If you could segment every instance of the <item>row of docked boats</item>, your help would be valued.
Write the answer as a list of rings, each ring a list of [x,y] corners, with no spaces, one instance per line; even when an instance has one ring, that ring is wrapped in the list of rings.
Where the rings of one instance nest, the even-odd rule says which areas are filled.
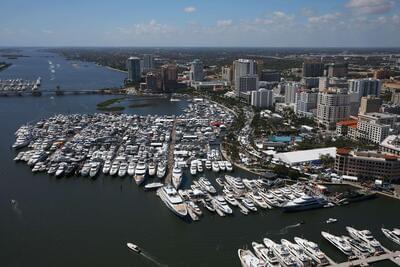
[[[14,79],[0,79],[0,91],[13,91],[17,92],[30,91],[34,91],[38,90],[41,84],[41,79],[40,77],[35,80],[25,80],[20,78]]]
[[[217,173],[221,171],[226,171],[230,172],[233,171],[233,166],[231,162],[227,161],[221,161],[223,160],[217,161],[206,160],[204,161],[205,163],[203,164],[203,160],[192,160],[190,163],[190,174],[192,175],[196,175],[199,173],[203,173],[204,169],[204,165],[206,170],[212,170],[212,171]]]
[[[327,256],[320,250],[318,245],[315,243],[299,237],[295,237],[293,242],[282,238],[280,244],[268,238],[264,238],[262,243],[252,242],[253,251],[246,249],[238,249],[238,256],[243,267],[279,266],[292,267],[299,267],[320,266],[324,266],[330,263]]]

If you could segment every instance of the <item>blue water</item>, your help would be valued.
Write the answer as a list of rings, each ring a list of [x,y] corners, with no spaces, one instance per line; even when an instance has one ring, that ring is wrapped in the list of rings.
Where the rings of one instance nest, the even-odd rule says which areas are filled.
[[[125,73],[105,68],[92,63],[77,61],[69,61],[59,55],[35,48],[24,48],[22,51],[15,53],[24,55],[29,57],[20,57],[16,59],[9,59],[1,56],[5,53],[0,52],[0,61],[4,61],[12,64],[10,67],[0,72],[0,79],[12,79],[19,78],[31,80],[35,80],[40,76],[42,79],[42,89],[53,90],[58,86],[64,90],[96,89],[121,87],[126,77]]]
[[[269,138],[269,141],[276,142],[282,142],[289,143],[291,141],[292,137],[290,136],[271,136],[273,137]],[[296,136],[295,139],[296,142],[298,142],[302,141],[302,138],[300,136]]]

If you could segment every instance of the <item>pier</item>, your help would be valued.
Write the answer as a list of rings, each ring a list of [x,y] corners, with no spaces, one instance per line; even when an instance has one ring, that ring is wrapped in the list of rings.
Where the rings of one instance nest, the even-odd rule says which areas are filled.
[[[335,264],[331,265],[332,266],[342,267],[359,266],[362,264],[364,265],[381,261],[386,260],[390,260],[394,263],[400,266],[400,259],[398,259],[400,256],[400,251],[393,252],[389,251],[386,251],[386,253],[381,255],[364,258]]]
[[[165,183],[167,184],[171,184],[172,182],[172,175],[174,164],[174,150],[176,139],[176,125],[177,119],[174,119],[171,135],[171,143],[170,141],[168,152],[167,175],[165,179]]]

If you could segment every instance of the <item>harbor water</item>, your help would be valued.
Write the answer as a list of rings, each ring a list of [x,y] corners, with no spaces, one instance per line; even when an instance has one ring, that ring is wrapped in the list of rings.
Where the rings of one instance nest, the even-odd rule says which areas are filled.
[[[13,162],[16,152],[10,147],[15,140],[14,133],[22,124],[35,121],[60,113],[97,113],[96,104],[112,97],[99,95],[71,96],[5,97],[0,98],[0,203],[0,255],[2,266],[213,266],[240,266],[236,249],[246,247],[251,248],[251,241],[260,241],[265,237],[278,241],[283,238],[291,240],[297,235],[318,243],[323,251],[335,261],[344,261],[345,257],[320,236],[321,230],[340,235],[345,234],[345,226],[371,230],[377,239],[388,249],[400,249],[380,232],[382,225],[387,228],[400,227],[400,206],[397,201],[381,196],[374,199],[339,207],[294,213],[285,213],[277,209],[259,212],[245,216],[234,208],[234,215],[222,218],[205,210],[200,222],[187,223],[170,212],[154,192],[146,192],[127,176],[123,179],[100,175],[96,180],[82,177],[74,177],[57,179],[46,174],[33,174],[27,165]],[[186,101],[172,102],[163,98],[147,98],[133,97],[136,108],[126,108],[123,112],[139,114],[180,114],[187,105]],[[101,77],[112,80],[121,73],[96,66],[90,73],[85,73],[82,87],[94,80],[102,87]],[[75,89],[78,78],[62,75],[60,70],[60,87]],[[144,249],[146,257],[134,253],[126,247],[126,242],[132,242]],[[193,178],[187,171],[184,177],[184,186],[189,186]],[[21,74],[15,77],[32,79],[43,74]],[[215,183],[216,173],[204,172],[215,186],[221,188]],[[234,175],[253,177],[249,173],[235,170]],[[325,224],[330,217],[339,219],[337,224]],[[51,53],[53,62],[60,62],[65,60]],[[0,78],[10,75],[11,68],[0,73]],[[24,57],[25,64],[37,64]],[[375,266],[392,266],[385,262]],[[25,66],[21,69],[36,70]],[[83,67],[75,72],[85,71]],[[45,79],[42,86],[48,86]]]

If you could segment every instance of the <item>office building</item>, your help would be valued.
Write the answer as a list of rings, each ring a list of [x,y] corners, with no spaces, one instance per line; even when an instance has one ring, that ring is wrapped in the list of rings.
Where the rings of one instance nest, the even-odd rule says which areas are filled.
[[[360,152],[342,148],[337,149],[335,164],[335,170],[338,175],[347,175],[367,179],[400,180],[400,157],[392,154],[373,151]]]
[[[381,81],[379,80],[368,78],[370,79],[355,79],[349,80],[349,85],[348,90],[349,88],[349,93],[353,93],[358,94],[360,101],[362,97],[369,96],[369,95],[378,97],[380,96],[381,88]]]
[[[251,105],[256,107],[263,108],[269,108],[273,106],[273,95],[272,90],[268,90],[264,88],[262,88],[254,92],[253,90],[251,93]]]
[[[302,69],[302,76],[305,77],[318,77],[323,76],[324,66],[324,65],[321,61],[313,60],[305,60],[307,61],[303,62]]]
[[[301,117],[309,117],[309,118],[313,117],[317,107],[318,92],[314,92],[309,90],[302,90],[304,91],[297,92],[296,99],[296,114]]]
[[[221,77],[222,75],[222,80],[228,82],[228,85],[231,85],[233,81],[232,82],[233,78],[233,69],[231,67],[225,66],[220,70],[222,70]]]
[[[344,93],[329,91],[325,91],[327,92],[322,92],[318,93],[317,108],[317,118],[319,125],[322,125],[328,129],[334,129],[336,126],[336,122],[348,119],[350,114],[350,105],[348,95]]]
[[[235,91],[236,95],[239,96],[241,91],[240,82],[240,78],[244,76],[251,75],[249,76],[256,75],[257,75],[257,65],[255,60],[247,59],[238,59],[233,62],[233,67]],[[257,82],[258,80],[258,75],[257,77]],[[258,88],[254,89],[252,90],[258,90],[256,89]]]
[[[137,57],[129,57],[126,63],[127,65],[128,76],[128,80],[132,82],[140,82],[141,78],[141,70],[140,59]]]
[[[390,125],[380,123],[376,121],[360,120],[359,118],[357,125],[357,132],[354,134],[353,139],[379,144],[380,143],[389,135]]]
[[[154,74],[156,73],[148,72],[146,75],[146,84],[147,90],[152,92],[156,92],[160,91],[159,82],[159,75]]]
[[[154,69],[154,56],[151,54],[145,54],[143,57],[143,72],[146,72]]]
[[[267,69],[265,69],[261,71],[260,76],[260,81],[273,82],[280,82],[281,78],[281,74],[279,71],[275,70]]]
[[[348,63],[333,63],[328,65],[327,76],[330,77],[347,77],[348,73]]]
[[[258,90],[258,75],[254,74],[252,75],[245,75],[240,77],[239,79],[239,83],[237,87],[239,92],[239,96],[243,95],[242,94],[242,93],[246,93],[252,91]]]
[[[304,88],[310,89],[314,88],[318,88],[319,86],[319,82],[320,78],[318,77],[303,77],[301,80],[302,85],[303,83]]]
[[[196,59],[191,63],[190,74],[190,78],[191,82],[194,82],[203,81],[204,77],[203,67],[203,63],[198,59]]]
[[[362,97],[361,99],[359,111],[359,114],[364,114],[374,112],[379,112],[382,104],[382,99],[374,96],[368,96],[366,97]]]
[[[161,67],[161,85],[163,92],[172,92],[176,89],[177,83],[177,66],[174,64],[166,64]]]

